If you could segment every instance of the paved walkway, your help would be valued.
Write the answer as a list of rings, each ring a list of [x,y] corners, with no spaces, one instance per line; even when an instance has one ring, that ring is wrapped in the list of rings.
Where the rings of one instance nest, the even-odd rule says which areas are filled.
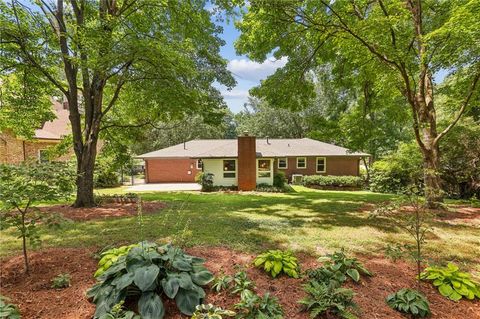
[[[131,186],[126,189],[129,191],[156,191],[160,192],[165,191],[197,191],[201,190],[201,185],[194,183],[153,183],[149,184],[139,184]]]

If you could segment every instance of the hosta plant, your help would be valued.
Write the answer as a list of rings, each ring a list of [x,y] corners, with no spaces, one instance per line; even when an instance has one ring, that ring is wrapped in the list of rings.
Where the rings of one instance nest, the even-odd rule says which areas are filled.
[[[389,295],[386,299],[387,304],[393,309],[405,313],[410,314],[416,317],[425,317],[430,314],[430,310],[428,301],[424,295],[417,291],[412,289],[405,288],[400,290],[393,294]]]
[[[348,276],[357,283],[360,279],[360,273],[369,276],[373,275],[355,258],[350,258],[346,256],[343,250],[342,251],[336,252],[332,254],[329,254],[324,257],[319,258],[319,262],[320,261],[324,262],[324,266],[333,271]]]
[[[284,273],[290,277],[297,278],[299,277],[299,271],[300,271],[297,258],[293,256],[291,252],[278,250],[270,250],[256,257],[253,264],[257,267],[262,267],[266,272],[270,273],[273,278],[277,277],[279,274]]]
[[[227,289],[232,281],[233,281],[233,277],[229,275],[226,275],[222,273],[221,275],[217,276],[213,279],[212,288],[212,290],[216,291],[218,293],[222,291]]]
[[[124,302],[122,301],[121,301],[113,307],[111,311],[99,317],[99,319],[141,319],[140,315],[136,315],[133,311],[128,311],[124,310],[123,306]]]
[[[476,298],[480,298],[480,284],[471,278],[470,274],[459,271],[459,268],[455,265],[450,263],[445,267],[437,267],[431,266],[426,268],[420,275],[420,279],[432,281],[434,286],[436,286],[442,295],[452,300],[457,301],[464,297],[471,300]]]
[[[252,296],[253,295],[253,291],[252,291],[255,287],[254,283],[248,279],[247,275],[245,271],[238,271],[233,277],[233,282],[232,293],[235,294],[239,294],[241,299],[244,299]]]
[[[21,318],[20,313],[18,309],[15,305],[8,303],[9,302],[9,298],[0,295],[0,318],[5,319],[19,319]]]
[[[191,318],[192,319],[223,319],[227,317],[232,317],[236,315],[235,311],[225,310],[219,307],[217,307],[211,304],[201,304],[203,305],[198,305],[197,304],[196,309]]]
[[[122,246],[117,248],[113,248],[105,251],[100,255],[100,259],[98,263],[98,268],[93,277],[97,277],[103,274],[112,265],[117,261],[120,256],[124,256],[128,253],[130,249],[136,246],[136,244],[132,244],[134,245]]]
[[[306,271],[307,276],[312,279],[326,284],[328,285],[332,284],[336,284],[339,286],[345,282],[347,278],[346,275],[338,271],[333,270],[329,267],[323,266],[325,267],[321,267],[314,269],[310,269]]]
[[[87,292],[87,296],[96,304],[95,319],[111,311],[113,306],[129,297],[133,300],[138,299],[138,311],[143,319],[160,319],[164,317],[165,311],[162,298],[174,299],[178,308],[183,314],[191,316],[198,305],[202,303],[205,293],[202,287],[207,284],[213,279],[213,275],[203,266],[204,260],[187,254],[180,249],[169,245],[160,246],[154,243],[142,242],[135,247],[131,248],[127,254],[119,257],[103,274],[97,277],[98,283]]]
[[[327,284],[323,282],[319,282],[315,280],[312,280],[303,287],[308,296],[299,301],[305,311],[309,311],[311,318],[320,318],[320,316],[331,314],[347,319],[352,319],[357,318],[354,313],[354,312],[358,307],[353,301],[354,292],[350,289],[340,287],[338,283]]]
[[[266,293],[261,297],[255,294],[252,294],[241,299],[241,301],[234,306],[238,310],[237,319],[279,319],[283,318],[283,311],[279,303],[277,298],[273,297],[268,293]]]

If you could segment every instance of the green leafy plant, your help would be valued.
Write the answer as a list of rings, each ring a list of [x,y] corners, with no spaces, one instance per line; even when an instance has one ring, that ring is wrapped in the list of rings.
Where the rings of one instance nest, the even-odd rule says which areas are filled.
[[[266,252],[257,256],[254,261],[254,265],[257,267],[262,267],[266,272],[270,273],[273,278],[277,277],[279,274],[284,273],[290,277],[297,278],[299,277],[299,273],[300,271],[297,258],[293,256],[291,252],[287,251],[275,250],[270,250]]]
[[[99,317],[99,319],[141,319],[140,315],[136,315],[133,311],[125,311],[123,307],[124,301],[120,301],[119,303],[113,306],[111,311]]]
[[[222,274],[221,275],[214,278],[213,281],[212,286],[212,290],[216,291],[217,293],[227,289],[232,281],[233,281],[233,277],[228,275]]]
[[[304,176],[302,182],[304,186],[311,187],[337,187],[339,188],[344,187],[359,188],[363,186],[363,181],[361,177],[357,176],[342,176],[320,175],[311,175],[309,176]]]
[[[15,305],[8,303],[10,299],[6,297],[0,295],[0,318],[5,319],[20,319],[21,317],[20,313],[18,309]]]
[[[319,258],[329,270],[348,276],[356,282],[359,282],[360,278],[360,273],[369,276],[373,275],[355,258],[350,258],[346,256],[343,250],[333,253],[334,254],[329,254],[323,257]]]
[[[409,253],[407,252],[412,251],[412,247],[407,244],[403,244],[397,243],[395,244],[387,244],[385,248],[385,253],[384,251],[385,256],[395,262],[395,261],[403,259]]]
[[[450,263],[445,267],[437,267],[431,266],[426,268],[420,275],[420,279],[433,281],[433,285],[437,287],[439,291],[443,296],[455,301],[462,299],[464,297],[470,300],[477,298],[480,298],[480,284],[471,278],[470,274],[459,271],[459,268],[455,265]]]
[[[201,191],[206,192],[211,192],[215,190],[215,188],[213,184],[213,179],[214,175],[210,173],[200,172],[195,176],[195,181],[202,186],[202,187]]]
[[[287,179],[284,172],[279,171],[274,174],[273,181],[273,186],[277,187],[278,188],[283,189],[287,183],[288,180]]]
[[[63,274],[60,274],[56,276],[56,277],[52,279],[52,283],[51,287],[56,289],[60,289],[70,287],[71,283],[70,284],[71,279],[71,275],[67,273]]]
[[[273,297],[268,293],[266,293],[261,297],[255,294],[241,298],[241,301],[234,306],[238,311],[237,318],[244,319],[279,319],[283,318],[283,311],[279,303],[277,298]]]
[[[416,290],[406,288],[400,290],[393,294],[389,295],[386,299],[387,304],[393,309],[402,312],[410,314],[417,317],[427,317],[430,313],[429,303],[425,296]]]
[[[235,311],[225,310],[219,307],[217,307],[211,304],[201,304],[203,305],[198,305],[197,304],[196,309],[191,318],[192,319],[222,319],[225,317],[232,317],[236,315]]]
[[[245,271],[239,271],[234,275],[233,280],[233,284],[232,293],[235,294],[239,294],[242,300],[253,295],[253,291],[251,290],[255,288],[255,287],[254,283],[248,279],[247,275]]]
[[[132,245],[117,247],[119,248],[112,248],[101,253],[97,271],[94,273],[94,277],[97,277],[101,275],[107,270],[117,261],[120,256],[123,256],[127,254],[132,248],[137,246],[136,244],[132,244]]]
[[[333,270],[329,267],[320,267],[315,269],[310,269],[306,271],[307,276],[312,279],[316,281],[330,285],[335,284],[339,286],[345,282],[347,278],[346,275],[338,271]]]
[[[87,292],[87,297],[92,299],[96,306],[95,318],[110,312],[113,306],[127,297],[139,297],[138,304],[138,312],[144,319],[155,318],[164,318],[165,310],[161,297],[163,296],[175,300],[177,307],[183,314],[191,316],[195,310],[196,306],[202,303],[205,293],[202,287],[207,284],[213,279],[213,275],[203,266],[204,260],[187,254],[180,249],[169,245],[160,246],[154,243],[142,242],[130,249],[126,255],[119,256],[117,260],[101,275],[97,277],[98,283]]]
[[[350,289],[340,287],[338,283],[332,283],[328,284],[323,282],[319,282],[315,280],[312,280],[304,286],[304,289],[307,294],[307,296],[299,301],[305,311],[309,311],[311,318],[316,318],[322,315],[334,314],[342,318],[349,319],[357,318],[354,313],[358,307],[353,301],[354,292]]]

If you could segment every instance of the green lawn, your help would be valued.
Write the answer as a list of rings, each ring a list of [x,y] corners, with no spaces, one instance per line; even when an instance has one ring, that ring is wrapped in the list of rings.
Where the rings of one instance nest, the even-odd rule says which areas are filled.
[[[316,254],[322,254],[342,247],[351,252],[366,254],[382,254],[386,244],[408,240],[406,235],[385,221],[368,219],[369,214],[361,210],[368,204],[380,204],[393,198],[393,195],[357,192],[321,191],[295,186],[293,192],[284,194],[194,193],[142,193],[143,200],[159,200],[168,203],[168,208],[156,214],[143,216],[143,227],[140,227],[139,218],[115,218],[67,224],[60,229],[54,230],[39,226],[44,247],[78,247],[115,245],[146,239],[164,241],[171,240],[186,246],[201,245],[224,245],[235,249],[257,252],[267,248],[276,247],[286,248]],[[480,242],[479,229],[472,226],[455,226],[436,221],[432,226],[435,232],[428,238],[428,255],[434,259],[463,261],[468,267],[478,263]],[[12,229],[3,231],[0,240],[0,256],[15,254],[20,252],[20,243]],[[101,191],[107,193],[120,193],[123,189]]]

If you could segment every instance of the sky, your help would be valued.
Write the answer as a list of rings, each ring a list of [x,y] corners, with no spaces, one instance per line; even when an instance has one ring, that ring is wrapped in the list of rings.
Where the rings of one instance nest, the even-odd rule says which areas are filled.
[[[240,33],[235,28],[231,19],[229,21],[222,22],[217,24],[222,26],[224,30],[221,36],[227,43],[221,49],[221,56],[228,60],[228,69],[232,74],[237,82],[236,87],[229,91],[224,87],[218,86],[229,108],[232,112],[237,113],[243,109],[243,105],[248,101],[248,93],[249,89],[260,84],[260,80],[264,79],[268,76],[274,73],[276,69],[285,65],[287,61],[286,58],[279,60],[271,58],[262,63],[252,61],[245,56],[236,54],[234,44]]]

